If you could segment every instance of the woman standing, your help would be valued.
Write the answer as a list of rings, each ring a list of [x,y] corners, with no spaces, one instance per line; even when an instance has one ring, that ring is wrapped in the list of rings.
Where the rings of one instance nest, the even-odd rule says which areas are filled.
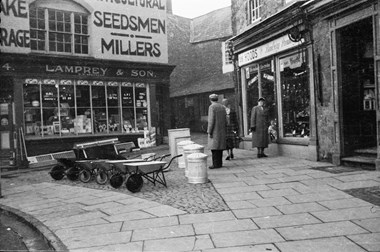
[[[251,121],[252,143],[252,147],[258,149],[258,153],[257,156],[258,158],[267,157],[267,156],[268,155],[264,154],[264,149],[268,147],[268,133],[267,112],[264,108],[263,106],[265,101],[265,98],[259,98],[258,101],[258,105],[254,107],[253,108],[251,114]]]
[[[228,156],[227,156],[226,160],[229,160],[234,158],[233,149],[236,147],[238,147],[239,143],[237,136],[238,136],[238,125],[236,113],[231,107],[231,102],[227,99],[223,99],[222,104],[224,105],[226,112],[226,142],[226,148]]]

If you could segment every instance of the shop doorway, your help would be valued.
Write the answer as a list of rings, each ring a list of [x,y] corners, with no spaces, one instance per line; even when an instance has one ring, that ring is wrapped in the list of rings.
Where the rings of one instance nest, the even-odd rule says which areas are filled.
[[[11,79],[3,78],[0,81],[0,142],[0,165],[3,167],[11,165],[15,165],[15,148],[13,139],[14,133],[13,122],[14,118],[13,111],[13,87]]]
[[[376,126],[375,93],[374,63],[373,26],[372,17],[351,24],[338,30],[338,41],[337,46],[340,58],[340,74],[341,102],[342,142],[343,156],[350,156],[359,150],[376,148]]]

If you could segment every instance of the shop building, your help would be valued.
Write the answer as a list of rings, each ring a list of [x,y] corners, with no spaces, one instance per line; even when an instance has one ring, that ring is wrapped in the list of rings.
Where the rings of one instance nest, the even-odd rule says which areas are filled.
[[[189,128],[193,132],[205,132],[206,128],[208,112],[208,108],[210,104],[209,95],[215,93],[219,95],[220,99],[227,98],[234,99],[235,93],[234,87],[233,72],[228,70],[228,64],[226,64],[225,44],[224,41],[232,36],[231,21],[231,7],[226,7],[211,12],[193,19],[186,18],[175,15],[168,15],[169,23],[169,29],[173,36],[168,36],[169,54],[169,63],[176,66],[172,73],[170,80],[170,97],[172,108],[171,128]]]
[[[268,151],[273,155],[283,155],[312,160],[326,160],[338,165],[356,158],[363,165],[367,164],[380,167],[380,149],[379,78],[379,65],[377,61],[379,56],[379,1],[337,1],[323,0],[301,1],[248,1],[238,0],[232,2],[232,25],[235,36],[231,38],[235,62],[236,83],[238,91],[237,95],[241,102],[243,131],[245,136],[244,148],[250,148],[249,125],[250,110],[257,103],[257,98],[263,96],[267,101],[269,119],[275,127],[276,138],[270,146]],[[366,154],[365,159],[358,156]]]
[[[1,113],[1,151],[3,160],[13,159],[13,164],[21,162],[23,155],[33,156],[49,153],[70,150],[75,143],[107,138],[117,138],[121,141],[134,141],[137,146],[137,139],[146,137],[148,132],[155,135],[159,142],[169,127],[170,115],[162,112],[169,109],[169,89],[170,75],[175,66],[168,65],[167,22],[167,12],[172,10],[170,1],[119,1],[65,0],[60,1],[30,0],[17,0],[15,1],[1,1],[1,71],[0,99]]]

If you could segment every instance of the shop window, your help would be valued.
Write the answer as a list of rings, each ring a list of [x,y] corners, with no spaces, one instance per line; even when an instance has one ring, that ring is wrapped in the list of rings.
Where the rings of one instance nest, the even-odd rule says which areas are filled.
[[[107,87],[107,97],[108,117],[108,123],[109,131],[112,132],[117,132],[121,131],[120,115],[119,106],[119,83],[117,82],[108,82]]]
[[[147,115],[147,94],[145,84],[141,83],[137,83],[139,84],[136,84],[135,93],[136,114],[136,128],[139,130],[143,130],[148,126]]]
[[[122,83],[121,87],[122,101],[122,105],[123,125],[123,130],[128,133],[131,132],[135,132],[135,119],[134,106],[134,102],[133,98],[134,96],[133,87],[132,83],[127,82],[123,83]]]
[[[73,5],[65,10],[56,10],[51,4],[53,3],[47,3],[42,1],[38,1],[31,5],[29,9],[30,16],[29,20],[30,26],[30,41],[31,49],[35,51],[41,51],[53,53],[80,54],[89,54],[88,36],[89,38],[88,29],[88,13],[78,13],[71,10],[79,10],[82,8],[77,8]]]
[[[27,136],[51,137],[58,136],[88,134],[106,134],[118,132],[130,133],[136,132],[140,132],[148,126],[148,117],[147,86],[143,83],[135,84],[129,83],[110,82],[79,80],[49,80],[27,79],[23,87],[24,97],[24,112],[25,132]]]
[[[310,106],[309,75],[308,76],[306,53],[304,52],[300,52],[280,59],[280,77],[281,93],[282,115],[282,127],[283,137],[308,137],[310,132],[309,128]]]
[[[248,23],[253,23],[258,20],[260,19],[261,15],[262,0],[249,0],[248,3],[248,14],[247,12]]]
[[[248,67],[244,68],[245,74],[245,79],[247,94],[247,121],[250,121],[251,112],[253,107],[257,105],[258,98],[263,97],[266,99],[265,106],[267,113],[268,127],[270,126],[274,138],[277,138],[277,107],[276,96],[275,75],[273,69],[273,60],[268,60],[247,66]]]
[[[104,82],[102,81],[95,81],[93,82],[92,91],[92,100],[94,119],[94,132],[97,133],[104,133],[108,132],[107,125],[107,121],[106,100],[106,87]]]
[[[76,83],[75,97],[77,109],[76,117],[74,121],[74,130],[76,134],[88,134],[92,133],[92,126],[93,128],[92,119],[91,107],[90,82],[83,80],[78,80]]]

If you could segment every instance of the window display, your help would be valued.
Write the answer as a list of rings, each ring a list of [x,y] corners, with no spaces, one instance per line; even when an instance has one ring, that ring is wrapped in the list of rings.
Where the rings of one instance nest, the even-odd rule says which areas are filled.
[[[119,132],[128,133],[142,132],[148,126],[147,91],[147,86],[143,83],[136,84],[127,82],[123,83],[117,82],[90,81],[84,80],[63,80],[47,79],[43,80],[35,79],[26,79],[23,87],[24,97],[24,119],[26,136],[51,137],[58,136],[88,134],[106,134]]]
[[[252,108],[257,105],[257,101],[259,97],[265,97],[266,100],[265,105],[268,115],[268,126],[273,134],[277,136],[277,109],[276,96],[275,75],[273,69],[273,65],[272,60],[268,60],[250,65],[245,68],[245,74],[247,90],[247,114],[250,118]]]
[[[310,105],[309,107],[310,97],[309,84],[308,80],[309,78],[307,68],[305,52],[301,52],[280,59],[280,72],[282,108],[283,137],[309,137],[309,127]]]

